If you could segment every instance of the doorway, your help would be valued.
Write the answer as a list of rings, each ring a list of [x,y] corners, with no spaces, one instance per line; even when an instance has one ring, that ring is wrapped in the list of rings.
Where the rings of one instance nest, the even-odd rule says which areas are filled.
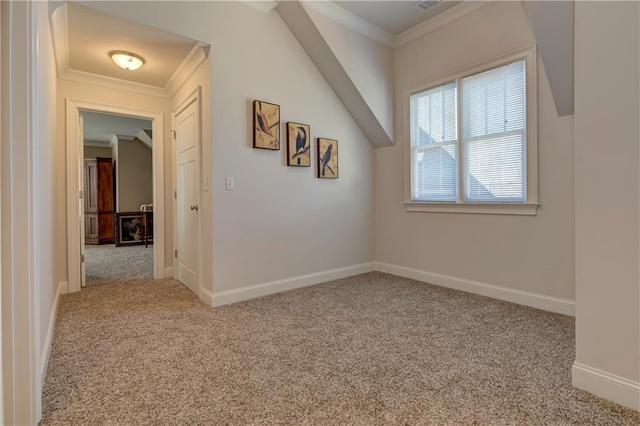
[[[84,142],[83,113],[96,113],[113,115],[150,121],[153,138],[152,163],[152,185],[153,223],[152,240],[153,278],[159,279],[165,277],[164,198],[164,118],[162,112],[133,110],[125,107],[92,103],[67,99],[67,156],[68,220],[69,256],[68,263],[69,291],[79,291],[83,282],[83,271],[85,256],[83,252],[85,238],[84,234],[86,228],[84,212],[85,199],[84,186]],[[118,221],[114,216],[114,222]]]
[[[153,145],[152,121],[112,114],[82,111],[83,145],[82,181],[83,185],[84,246],[81,256],[82,287],[153,278],[153,163],[152,159]]]

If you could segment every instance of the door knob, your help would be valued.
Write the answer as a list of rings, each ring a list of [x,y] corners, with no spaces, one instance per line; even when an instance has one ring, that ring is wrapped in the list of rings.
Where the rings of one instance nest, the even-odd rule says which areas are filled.
[[[195,205],[191,205],[190,208],[192,211],[196,210],[194,211],[198,211],[198,206],[196,203]]]

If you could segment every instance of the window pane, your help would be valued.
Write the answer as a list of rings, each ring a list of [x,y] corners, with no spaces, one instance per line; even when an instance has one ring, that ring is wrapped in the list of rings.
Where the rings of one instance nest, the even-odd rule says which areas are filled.
[[[455,201],[457,197],[457,161],[456,156],[457,128],[457,83],[455,81],[411,96],[411,109],[410,113],[411,125],[412,167],[412,196],[413,200],[434,201]]]
[[[430,144],[452,141],[457,139],[457,123],[456,119],[457,97],[457,84],[455,81],[445,85],[434,88],[411,96],[412,141],[412,146],[416,146]]]
[[[525,60],[520,60],[511,64],[463,79],[461,84],[462,104],[462,133],[465,185],[465,201],[524,201],[525,193],[525,145],[526,102],[525,95]]]
[[[463,143],[465,160],[465,200],[470,201],[492,201],[496,202],[513,201],[524,201],[524,134],[520,133],[511,136],[483,139]]]
[[[413,169],[414,177],[414,183],[412,199],[416,200],[439,201],[456,201],[457,197],[457,181],[456,150],[455,143],[447,145],[417,149],[414,153]]]

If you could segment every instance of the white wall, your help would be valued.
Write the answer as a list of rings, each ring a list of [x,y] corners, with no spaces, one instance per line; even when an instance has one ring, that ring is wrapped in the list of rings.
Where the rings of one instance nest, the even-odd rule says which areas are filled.
[[[395,50],[395,146],[375,151],[376,261],[517,290],[573,300],[573,257],[573,117],[558,119],[542,63],[538,60],[538,104],[539,198],[541,206],[536,217],[469,214],[406,212],[404,206],[404,177],[405,145],[409,143],[409,135],[404,126],[404,119],[408,105],[404,105],[403,91],[407,88],[452,72],[481,63],[536,43],[522,4],[514,2],[494,2],[400,47]]]
[[[575,2],[575,213],[576,283],[576,365],[630,381],[627,392],[610,394],[610,384],[574,368],[574,383],[583,388],[640,410],[640,273],[639,144],[640,140],[639,65],[639,7],[637,2]]]
[[[165,123],[165,150],[170,149],[170,104],[169,99],[94,85],[64,80],[59,80],[56,107],[58,111],[56,133],[57,148],[54,153],[55,157],[55,175],[54,196],[55,208],[53,212],[54,220],[56,224],[54,240],[56,257],[55,262],[56,277],[61,281],[67,281],[67,254],[66,199],[66,107],[65,100],[69,98],[74,100],[153,112],[160,112],[164,115]],[[165,169],[165,232],[166,236],[165,245],[165,261],[168,266],[172,261],[172,234],[171,225],[172,221],[171,198],[171,169]]]
[[[373,261],[373,149],[275,11],[265,14],[238,2],[138,3],[88,2],[88,6],[164,29],[211,44],[212,109],[210,117],[212,128],[211,138],[203,143],[210,146],[211,173],[208,177],[211,193],[210,216],[204,218],[212,223],[212,250],[204,252],[204,267],[212,268],[212,288],[214,293]],[[298,169],[286,167],[285,148],[278,152],[251,149],[251,102],[255,99],[281,104],[281,122],[292,120],[310,124],[313,137],[321,136],[339,139],[340,178],[336,180],[315,179],[315,168]],[[235,177],[235,191],[224,191],[224,176]]]
[[[132,140],[119,139],[117,143],[118,144],[115,170],[117,186],[115,207],[117,212],[135,212],[139,211],[142,204],[148,204],[153,203],[152,150],[147,146],[136,138]]]

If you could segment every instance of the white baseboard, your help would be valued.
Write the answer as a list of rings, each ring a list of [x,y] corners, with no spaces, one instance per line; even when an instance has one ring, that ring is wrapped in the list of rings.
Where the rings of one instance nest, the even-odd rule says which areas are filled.
[[[214,294],[210,291],[207,289],[203,287],[201,287],[200,292],[200,299],[204,301],[207,305],[212,306],[213,306]]]
[[[61,294],[67,294],[69,291],[69,286],[68,282],[64,281],[58,283],[52,306],[51,312],[43,349],[42,350],[40,363],[41,383],[44,383],[48,363],[51,350],[52,341],[56,319],[58,306]]]
[[[165,270],[165,278],[173,278],[173,268],[172,266],[170,267],[166,267]]]
[[[609,400],[631,409],[640,411],[640,383],[632,381],[576,362],[573,363],[572,370],[572,383],[574,387],[584,390],[595,395]]]
[[[299,288],[317,284],[324,282],[348,277],[373,271],[375,264],[372,262],[345,267],[291,278],[254,285],[226,291],[212,293],[202,288],[203,300],[210,301],[210,306],[220,306],[250,299]]]
[[[575,316],[575,302],[571,300],[558,298],[479,282],[451,276],[424,271],[406,267],[379,262],[375,262],[375,270],[440,286],[454,289],[476,294],[544,310],[571,316]]]

